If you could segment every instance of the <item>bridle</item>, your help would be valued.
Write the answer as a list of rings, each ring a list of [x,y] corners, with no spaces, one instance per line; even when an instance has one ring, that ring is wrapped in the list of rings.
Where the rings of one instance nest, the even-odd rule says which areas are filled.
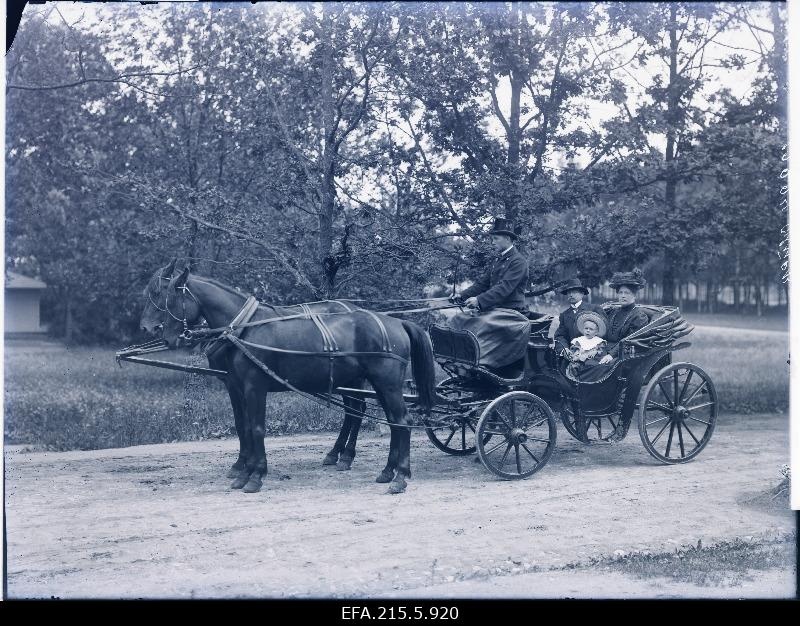
[[[199,300],[191,291],[185,283],[175,289],[182,291],[181,304],[183,317],[178,317],[170,310],[168,301],[169,299],[169,293],[165,293],[165,298],[164,307],[161,307],[153,298],[149,288],[147,290],[148,299],[151,305],[159,311],[165,313],[164,318],[164,322],[168,320],[167,316],[183,324],[183,332],[180,336],[189,339],[190,333],[186,312],[186,294],[188,293],[197,305],[200,306]],[[173,281],[173,276],[167,277],[159,273],[159,283],[165,280],[169,282]],[[162,323],[162,330],[165,325]]]

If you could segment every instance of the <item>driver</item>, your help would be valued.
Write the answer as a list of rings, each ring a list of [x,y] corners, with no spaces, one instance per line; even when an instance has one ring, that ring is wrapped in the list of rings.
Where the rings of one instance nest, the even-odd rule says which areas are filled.
[[[524,357],[527,340],[530,330],[530,322],[525,315],[526,307],[524,293],[528,283],[528,260],[513,246],[518,237],[509,221],[503,218],[496,218],[491,231],[492,244],[496,253],[488,272],[460,295],[469,312],[455,315],[448,324],[453,328],[470,331],[476,336],[480,350],[480,364],[488,367],[499,368],[512,365],[514,370]]]

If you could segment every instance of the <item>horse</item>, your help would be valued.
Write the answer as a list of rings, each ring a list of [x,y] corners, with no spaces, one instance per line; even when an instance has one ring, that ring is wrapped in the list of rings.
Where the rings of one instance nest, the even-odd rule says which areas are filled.
[[[244,344],[223,343],[209,358],[210,367],[228,372],[224,380],[231,402],[240,444],[239,455],[228,474],[234,478],[231,487],[251,494],[261,489],[268,466],[264,444],[267,393],[286,391],[291,387],[304,393],[325,394],[338,387],[357,389],[369,382],[390,424],[391,435],[388,461],[375,482],[390,483],[389,493],[403,493],[410,478],[410,431],[403,391],[406,364],[410,361],[421,408],[427,411],[435,404],[435,383],[432,347],[426,332],[415,323],[353,307],[347,312],[347,306],[334,301],[306,306],[305,312],[320,313],[316,318],[299,312],[297,307],[279,307],[260,303],[250,322],[276,320],[246,327],[237,339]],[[192,274],[187,264],[174,275],[177,259],[155,272],[144,291],[146,301],[140,322],[141,329],[150,334],[160,334],[170,347],[180,347],[185,331],[204,318],[211,328],[226,328],[242,309],[248,297],[231,287],[211,278]],[[343,394],[345,417],[341,432],[333,449],[326,455],[324,464],[331,464],[340,454],[348,469],[355,453],[355,443],[365,400]],[[330,355],[331,340],[339,349],[335,358]]]

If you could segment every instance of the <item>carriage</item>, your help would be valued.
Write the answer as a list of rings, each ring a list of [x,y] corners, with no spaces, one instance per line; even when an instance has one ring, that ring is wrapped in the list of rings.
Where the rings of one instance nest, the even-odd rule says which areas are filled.
[[[647,325],[622,340],[621,357],[608,367],[608,373],[596,382],[581,382],[570,377],[551,346],[548,334],[553,316],[530,312],[531,330],[523,366],[518,372],[497,372],[481,366],[478,340],[468,331],[434,325],[429,330],[437,362],[450,376],[436,386],[443,403],[434,408],[438,418],[429,420],[428,437],[437,448],[452,455],[467,455],[477,452],[485,467],[502,478],[519,479],[531,476],[546,464],[556,445],[556,415],[570,434],[583,443],[614,443],[624,439],[635,417],[642,443],[651,456],[665,464],[685,463],[697,456],[708,443],[715,427],[718,405],[714,385],[707,373],[692,363],[672,362],[672,353],[691,344],[678,341],[693,330],[675,307],[636,305],[650,318]],[[618,305],[609,302],[603,306],[606,311]]]
[[[531,327],[523,360],[499,371],[482,366],[478,341],[472,333],[434,324],[427,333],[420,326],[336,300],[277,307],[263,304],[211,279],[189,276],[188,266],[173,277],[174,262],[154,275],[145,291],[148,299],[141,326],[149,332],[161,330],[162,339],[119,350],[116,359],[217,376],[223,380],[230,395],[240,442],[240,454],[228,475],[237,478],[231,486],[257,492],[267,468],[263,442],[265,393],[290,390],[313,400],[343,408],[346,414],[338,440],[323,462],[349,470],[362,418],[380,420],[383,412],[392,428],[389,459],[377,482],[391,482],[390,493],[403,492],[409,474],[409,431],[424,428],[433,445],[447,453],[461,456],[476,453],[487,469],[504,479],[525,479],[544,467],[556,447],[557,415],[569,433],[583,443],[621,441],[636,416],[640,438],[648,453],[662,463],[685,463],[699,454],[713,434],[718,408],[716,391],[709,376],[694,364],[672,361],[672,353],[691,344],[678,341],[693,329],[674,307],[635,305],[648,316],[648,324],[620,341],[620,355],[598,381],[588,383],[571,378],[548,340],[552,316],[529,312]],[[142,357],[178,344],[180,340],[206,345],[209,369]],[[401,390],[406,364],[411,362],[415,382]],[[435,386],[434,359],[449,376]],[[196,326],[203,311],[213,313],[214,323],[206,316],[209,327]],[[406,408],[420,417],[415,424],[405,418]],[[337,340],[352,347],[340,351]],[[606,312],[619,304],[606,303]]]

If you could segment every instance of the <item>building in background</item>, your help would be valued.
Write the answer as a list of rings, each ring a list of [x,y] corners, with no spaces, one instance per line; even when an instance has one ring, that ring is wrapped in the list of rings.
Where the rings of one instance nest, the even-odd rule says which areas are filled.
[[[7,272],[5,281],[4,304],[4,332],[6,336],[19,334],[38,333],[45,333],[46,329],[41,327],[40,318],[40,305],[41,297],[47,285],[42,281],[12,272]]]

